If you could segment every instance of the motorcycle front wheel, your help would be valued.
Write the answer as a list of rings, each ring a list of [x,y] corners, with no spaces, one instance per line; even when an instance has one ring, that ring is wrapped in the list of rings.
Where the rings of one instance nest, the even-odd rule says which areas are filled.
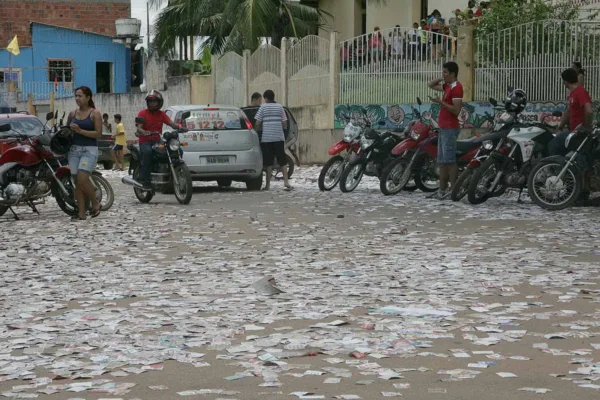
[[[415,183],[417,188],[426,193],[434,192],[439,190],[440,183],[439,180],[439,172],[437,162],[438,161],[426,155],[416,162],[414,177]]]
[[[405,188],[409,182],[411,177],[411,171],[407,169],[410,162],[409,158],[402,157],[393,161],[383,170],[380,182],[380,189],[383,194],[387,196],[397,194]],[[416,185],[414,187],[416,190]]]
[[[174,167],[175,173],[177,177],[178,184],[174,184],[174,188],[175,196],[177,200],[180,204],[188,204],[191,200],[193,193],[193,183],[192,179],[191,174],[186,164],[181,164]]]
[[[149,203],[152,199],[154,195],[154,191],[145,191],[138,188],[134,186],[133,188],[135,196],[136,196],[138,200],[142,203]],[[133,175],[134,180],[138,181],[139,183],[139,179],[141,172],[141,165],[137,165],[134,170]]]
[[[65,188],[69,194],[64,193],[57,182],[53,180],[51,187],[51,191],[52,195],[55,199],[60,209],[66,214],[70,216],[75,216],[78,212],[78,208],[75,202],[75,188],[73,187],[71,177],[67,174],[60,178],[59,178],[62,184]]]
[[[365,166],[361,163],[357,163],[355,164],[351,164],[346,167],[343,172],[340,179],[340,187],[341,191],[345,193],[354,191],[359,184],[362,179],[365,170]]]
[[[344,158],[338,155],[329,159],[322,169],[319,176],[318,183],[319,189],[322,191],[331,191],[339,182],[344,169]]]
[[[561,210],[571,207],[578,199],[581,193],[583,186],[583,176],[571,165],[560,179],[558,177],[564,166],[555,161],[545,161],[541,160],[533,169],[529,175],[528,180],[528,187],[529,195],[534,202],[539,206],[548,210]]]
[[[451,199],[456,202],[462,200],[467,194],[470,182],[474,173],[474,169],[470,168],[466,168],[463,172],[459,177],[456,182],[452,190],[451,195]]]
[[[490,186],[496,178],[497,173],[500,171],[502,165],[502,161],[490,157],[478,168],[474,172],[468,187],[467,193],[469,202],[475,205],[484,203],[497,192],[497,190],[491,191]],[[501,185],[500,181],[497,185]]]

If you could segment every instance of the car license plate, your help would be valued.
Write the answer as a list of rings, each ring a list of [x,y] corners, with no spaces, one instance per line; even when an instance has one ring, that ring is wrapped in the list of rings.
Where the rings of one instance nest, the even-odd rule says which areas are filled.
[[[229,164],[230,160],[229,156],[208,156],[210,157],[206,157],[206,160],[207,164]]]

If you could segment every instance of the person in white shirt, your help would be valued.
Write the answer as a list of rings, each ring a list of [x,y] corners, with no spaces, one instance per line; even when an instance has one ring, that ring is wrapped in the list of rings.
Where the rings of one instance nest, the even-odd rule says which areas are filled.
[[[399,25],[396,25],[393,33],[392,42],[392,58],[396,60],[402,59],[404,55],[404,42]]]
[[[419,53],[420,41],[420,37],[418,29],[419,27],[418,23],[415,22],[412,29],[407,33],[409,44],[408,51],[408,55],[412,60],[416,60]]]

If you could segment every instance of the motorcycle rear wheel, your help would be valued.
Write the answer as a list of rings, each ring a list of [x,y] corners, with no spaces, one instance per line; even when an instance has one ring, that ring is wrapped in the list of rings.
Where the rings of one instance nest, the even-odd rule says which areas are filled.
[[[359,163],[348,165],[344,170],[340,179],[340,188],[343,193],[346,193],[354,191],[361,181],[364,174],[365,169],[365,165]],[[350,186],[348,186],[348,178],[352,178]]]
[[[583,188],[583,176],[572,165],[567,169],[560,181],[557,178],[564,166],[555,161],[545,161],[541,160],[533,169],[529,175],[528,180],[528,187],[529,195],[534,202],[542,208],[553,211],[565,209],[571,207],[578,200]],[[563,191],[564,195],[559,197]],[[558,202],[553,200],[558,198]]]
[[[138,188],[134,186],[133,191],[134,189],[134,193],[138,200],[142,203],[149,203],[152,199],[154,195],[154,191],[145,191]],[[141,171],[141,165],[137,165],[133,173],[133,176],[134,180],[138,181]]]
[[[387,196],[397,194],[405,188],[409,182],[411,177],[411,172],[407,170],[410,160],[409,158],[403,157],[391,162],[383,171],[380,180],[380,189],[383,194]],[[390,183],[394,184],[391,187]],[[415,190],[416,186],[414,186]]]
[[[503,162],[490,157],[473,173],[467,193],[469,202],[474,205],[481,204],[485,202],[494,195],[498,191],[491,192],[488,187],[495,178]],[[501,185],[500,181],[497,185]]]
[[[321,191],[331,191],[339,182],[344,169],[344,158],[338,155],[329,159],[322,169],[319,176],[318,181],[318,186]]]
[[[97,188],[102,192],[100,204],[100,210],[103,212],[108,211],[112,206],[114,202],[114,191],[112,187],[108,181],[104,177],[99,175],[93,174],[92,179]]]
[[[470,182],[474,173],[474,169],[470,168],[466,168],[463,172],[459,177],[456,182],[452,190],[451,195],[451,199],[456,202],[462,200],[467,194]]]
[[[174,184],[174,188],[175,196],[178,202],[185,205],[190,203],[193,193],[193,183],[192,179],[191,174],[186,164],[181,164],[174,167],[174,169],[178,180],[178,184]]]

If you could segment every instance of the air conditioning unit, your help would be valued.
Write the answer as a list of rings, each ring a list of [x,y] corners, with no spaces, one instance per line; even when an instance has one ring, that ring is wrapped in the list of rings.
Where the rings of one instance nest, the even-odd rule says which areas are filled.
[[[125,19],[119,19],[115,21],[115,24],[117,37],[124,38],[136,38],[140,36],[141,22],[139,19],[131,18]]]

